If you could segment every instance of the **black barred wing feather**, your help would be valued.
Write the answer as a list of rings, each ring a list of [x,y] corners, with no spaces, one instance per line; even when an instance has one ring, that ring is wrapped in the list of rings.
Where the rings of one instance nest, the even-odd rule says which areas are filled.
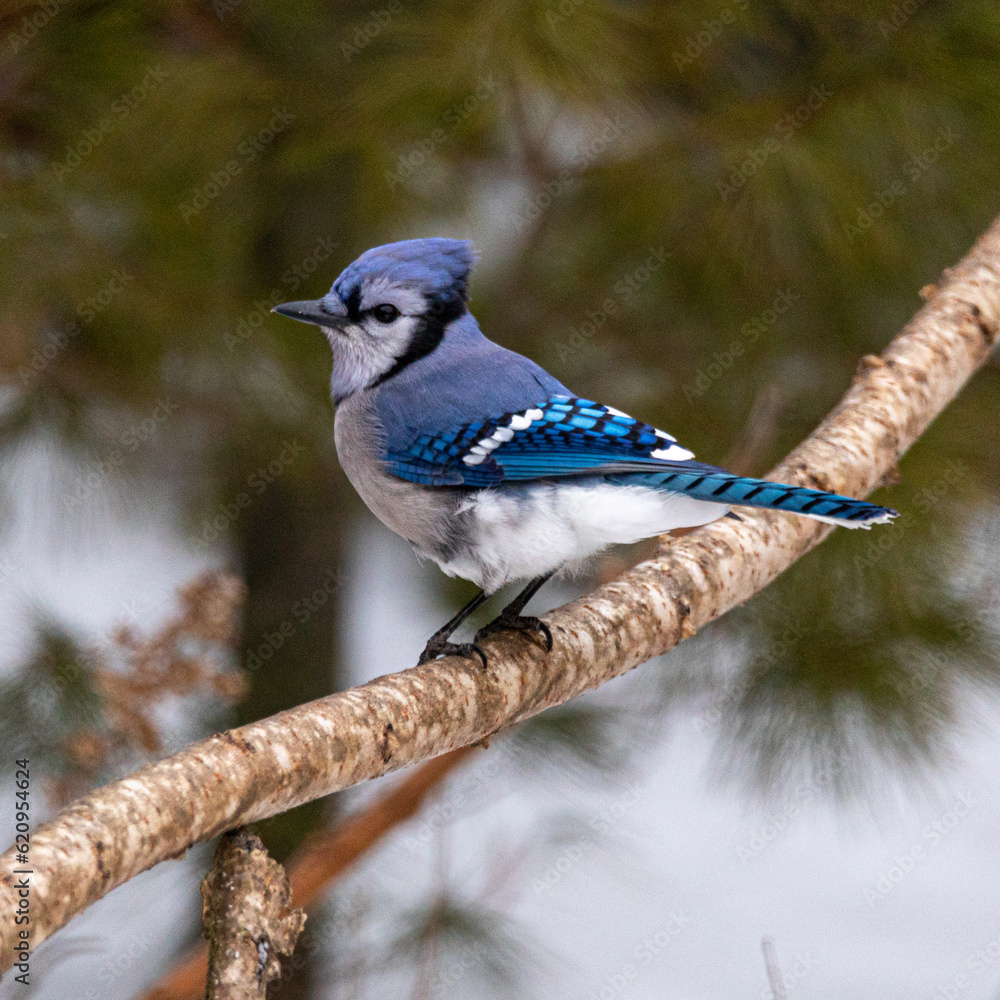
[[[399,477],[428,485],[461,485],[484,487],[504,481],[518,481],[589,474],[608,474],[664,468],[664,463],[688,462],[693,454],[676,444],[675,438],[618,410],[576,397],[556,396],[529,409],[469,423],[436,434],[423,433],[406,450],[391,452],[387,457],[390,471]]]

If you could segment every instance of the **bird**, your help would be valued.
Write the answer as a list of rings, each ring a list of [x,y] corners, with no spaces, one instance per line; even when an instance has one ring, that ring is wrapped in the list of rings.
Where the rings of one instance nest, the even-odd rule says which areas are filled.
[[[430,236],[394,242],[367,250],[344,269],[323,298],[275,305],[274,313],[321,328],[332,349],[331,393],[335,405],[334,442],[340,464],[357,493],[376,516],[446,574],[471,580],[480,591],[427,641],[418,665],[449,654],[478,659],[487,668],[482,639],[500,630],[522,631],[552,651],[552,631],[540,618],[522,613],[527,603],[554,574],[580,566],[610,545],[631,542],[735,515],[731,507],[767,508],[852,528],[866,528],[895,519],[897,511],[833,493],[746,477],[700,462],[671,435],[610,406],[577,395],[533,361],[486,338],[469,309],[469,279],[476,259],[471,241]],[[453,634],[486,599],[513,581],[524,585],[515,598],[468,643],[452,642]]]

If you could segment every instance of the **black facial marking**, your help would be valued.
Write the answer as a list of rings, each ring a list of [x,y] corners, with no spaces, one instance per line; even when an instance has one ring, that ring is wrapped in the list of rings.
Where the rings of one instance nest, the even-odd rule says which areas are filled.
[[[445,329],[448,324],[462,315],[466,309],[464,298],[460,296],[451,296],[445,299],[436,299],[430,303],[427,312],[421,316],[407,350],[395,362],[392,367],[369,385],[369,389],[374,388],[396,375],[414,362],[426,356],[436,349],[443,338]]]
[[[360,286],[355,286],[351,291],[345,303],[347,310],[349,319],[356,323],[360,321],[360,312],[361,290]]]

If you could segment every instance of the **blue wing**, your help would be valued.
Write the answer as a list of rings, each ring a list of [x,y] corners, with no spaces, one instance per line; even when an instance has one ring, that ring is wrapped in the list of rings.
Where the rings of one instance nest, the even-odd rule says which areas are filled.
[[[482,488],[504,481],[517,481],[586,474],[608,474],[662,470],[680,461],[690,470],[693,454],[677,445],[673,437],[612,408],[570,396],[556,395],[527,409],[453,427],[441,433],[422,433],[405,449],[388,452],[389,471],[398,477],[427,485],[462,485]]]
[[[389,471],[402,478],[424,485],[486,487],[502,482],[585,475],[606,475],[610,482],[678,492],[709,502],[783,510],[850,527],[865,527],[894,519],[896,511],[837,494],[735,475],[723,469],[698,462],[668,434],[616,410],[576,397],[557,395],[527,410],[463,424],[442,433],[421,433],[407,448],[387,453]]]

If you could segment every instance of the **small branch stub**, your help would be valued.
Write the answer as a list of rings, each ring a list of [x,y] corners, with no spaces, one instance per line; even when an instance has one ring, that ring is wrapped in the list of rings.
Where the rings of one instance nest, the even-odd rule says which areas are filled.
[[[291,910],[291,891],[284,868],[270,857],[258,837],[242,827],[223,835],[215,855],[212,868],[201,883],[204,929],[210,945],[206,1000],[263,1000],[269,981],[280,977],[280,955],[291,956],[306,919],[303,910]]]

